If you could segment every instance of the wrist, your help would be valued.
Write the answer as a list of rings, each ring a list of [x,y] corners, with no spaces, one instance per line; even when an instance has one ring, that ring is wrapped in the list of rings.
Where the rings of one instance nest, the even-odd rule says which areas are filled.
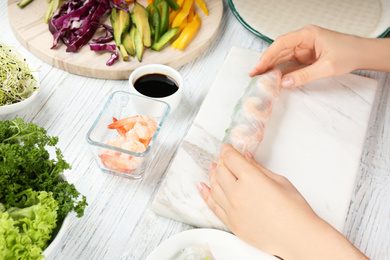
[[[315,214],[302,221],[295,227],[290,228],[296,233],[291,237],[284,241],[285,248],[276,255],[286,260],[303,259],[318,259],[316,260],[327,259],[365,259],[369,259],[362,253],[340,233],[325,221],[320,218]]]
[[[357,46],[358,51],[357,54],[358,59],[357,64],[357,69],[372,70],[390,72],[390,38],[383,39],[373,38],[374,39],[368,38],[362,38],[361,42]]]

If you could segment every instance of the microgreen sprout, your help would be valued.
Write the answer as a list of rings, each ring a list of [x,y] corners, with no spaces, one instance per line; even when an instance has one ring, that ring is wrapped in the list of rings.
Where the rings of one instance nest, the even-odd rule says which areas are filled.
[[[24,100],[31,96],[38,87],[38,82],[34,77],[26,61],[16,49],[10,46],[6,46],[6,45],[0,42],[0,106],[2,106],[16,103]]]

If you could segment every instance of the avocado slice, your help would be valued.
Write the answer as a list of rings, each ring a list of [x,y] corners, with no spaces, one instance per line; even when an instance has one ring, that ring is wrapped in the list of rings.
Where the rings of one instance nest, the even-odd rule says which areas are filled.
[[[145,47],[144,46],[142,37],[139,31],[138,30],[134,30],[134,42],[136,53],[137,58],[141,63],[144,50]]]
[[[120,9],[113,8],[111,12],[110,21],[111,19],[111,24],[113,28],[114,39],[116,44],[119,48],[122,42],[122,35],[127,32],[130,25],[131,20],[130,19],[130,13]]]
[[[131,31],[133,28],[133,34],[135,30],[135,28],[133,25],[132,28],[130,31],[130,32],[124,34],[122,38],[122,43],[125,49],[129,55],[134,56],[136,52],[135,51],[134,42],[133,44],[134,35],[132,39],[131,35]]]
[[[151,45],[151,32],[149,22],[148,12],[146,8],[142,5],[135,1],[135,3],[131,13],[131,16],[133,24],[135,24],[136,28],[140,35],[144,46],[146,47],[150,47]]]

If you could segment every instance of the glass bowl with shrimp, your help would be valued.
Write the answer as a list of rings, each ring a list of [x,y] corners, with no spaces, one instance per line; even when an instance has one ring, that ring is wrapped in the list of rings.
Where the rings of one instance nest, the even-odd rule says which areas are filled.
[[[165,121],[170,110],[170,106],[165,102],[122,91],[116,91],[110,95],[103,109],[93,124],[87,135],[87,140],[89,144],[95,160],[102,171],[131,179],[141,179],[150,164],[157,149],[158,139],[158,134]]]

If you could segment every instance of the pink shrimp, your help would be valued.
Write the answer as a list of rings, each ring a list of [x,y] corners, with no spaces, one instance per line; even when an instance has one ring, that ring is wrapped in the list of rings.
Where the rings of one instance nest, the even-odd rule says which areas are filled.
[[[243,124],[235,126],[231,131],[230,136],[231,143],[239,152],[243,154],[247,151],[251,152],[253,155],[262,140],[264,135],[264,125],[261,126],[257,128],[254,127],[249,125],[248,125]]]
[[[110,139],[105,142],[109,145],[127,150],[136,153],[143,153],[149,144],[157,128],[157,124],[151,117],[143,115],[139,115],[118,120],[113,116],[113,123],[108,126],[109,129],[116,129],[120,135]],[[99,156],[103,165],[108,168],[117,171],[128,173],[133,172],[142,162],[144,157],[131,156],[131,155],[110,149],[104,149],[102,153]]]
[[[134,156],[109,149],[105,149],[102,154],[99,155],[103,165],[108,168],[114,170],[122,172],[129,173],[133,171],[142,163],[143,159],[142,157],[134,157]],[[131,140],[120,144],[116,146],[133,152],[140,153],[144,152],[146,149],[142,143],[138,141]]]

